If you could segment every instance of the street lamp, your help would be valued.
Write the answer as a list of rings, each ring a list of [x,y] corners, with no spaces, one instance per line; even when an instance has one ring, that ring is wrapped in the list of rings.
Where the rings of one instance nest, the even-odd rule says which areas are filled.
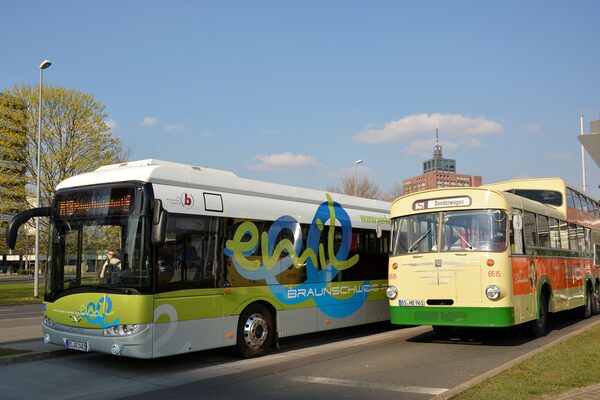
[[[38,116],[39,116],[38,123],[37,148],[37,180],[36,185],[37,199],[37,207],[40,207],[41,188],[40,187],[41,161],[41,141],[42,119],[42,98],[43,76],[43,70],[51,66],[52,63],[48,60],[44,60],[39,66],[40,72],[39,103]],[[39,221],[40,217],[36,217],[35,240],[35,255],[34,278],[34,297],[39,297],[39,287],[38,283],[39,273]]]
[[[362,163],[364,161],[361,159],[355,161],[355,196],[358,196],[358,165]]]

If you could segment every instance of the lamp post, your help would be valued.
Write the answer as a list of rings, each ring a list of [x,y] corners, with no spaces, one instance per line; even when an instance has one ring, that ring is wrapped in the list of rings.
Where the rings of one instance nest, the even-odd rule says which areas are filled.
[[[39,65],[40,73],[39,101],[38,118],[37,153],[37,174],[36,191],[37,195],[36,200],[37,202],[36,206],[40,208],[41,194],[40,180],[41,168],[41,142],[42,120],[42,98],[43,76],[43,70],[51,66],[52,63],[48,60],[45,60]],[[39,297],[39,285],[38,281],[39,275],[39,221],[40,217],[36,217],[35,232],[35,255],[34,278],[34,297]]]
[[[361,159],[355,161],[355,196],[358,196],[358,165],[362,163],[364,161]]]

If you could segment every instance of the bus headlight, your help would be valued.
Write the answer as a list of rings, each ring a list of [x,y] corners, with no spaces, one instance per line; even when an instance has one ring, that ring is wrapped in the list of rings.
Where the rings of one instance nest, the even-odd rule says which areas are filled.
[[[396,287],[392,285],[391,285],[387,287],[386,292],[387,297],[391,300],[393,300],[397,297],[398,293],[398,291]]]
[[[485,289],[486,297],[490,300],[495,301],[499,300],[501,296],[501,292],[500,288],[496,285],[490,285]]]
[[[126,324],[124,325],[119,325],[110,327],[103,330],[103,336],[129,336],[140,332],[144,330],[149,324]]]
[[[55,322],[54,320],[50,318],[45,315],[44,314],[43,321],[45,325],[50,327],[53,328],[55,327]]]

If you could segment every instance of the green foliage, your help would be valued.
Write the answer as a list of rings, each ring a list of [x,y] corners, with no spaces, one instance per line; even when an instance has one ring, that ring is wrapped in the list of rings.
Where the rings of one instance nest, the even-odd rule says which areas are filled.
[[[0,348],[0,357],[4,356],[13,355],[32,352],[30,351],[32,350],[11,349],[7,348]]]
[[[9,95],[0,93],[0,252],[7,253],[5,237],[8,222],[13,215],[27,208],[27,192],[26,188],[27,180],[25,173],[25,161],[27,144],[26,125],[26,107],[20,100]],[[21,235],[17,252],[24,252],[27,245],[24,232]]]
[[[20,282],[0,281],[0,305],[5,304],[13,304],[36,303],[42,302],[44,292],[45,282],[41,279],[39,286],[40,299],[33,297],[34,283],[33,281],[25,282]]]
[[[556,395],[577,388],[582,387],[600,382],[600,369],[598,368],[600,356],[600,346],[597,339],[600,334],[600,324],[583,333],[540,353],[508,370],[473,387],[453,398],[459,400],[489,398],[491,393],[494,399],[533,399],[546,398],[550,395]]]
[[[67,178],[82,173],[91,171],[103,165],[125,161],[126,155],[119,138],[115,137],[105,121],[106,117],[104,105],[96,101],[93,95],[76,90],[44,84],[43,91],[41,146],[41,174],[40,178],[41,194],[41,206],[48,205],[58,183]],[[6,148],[6,156],[23,166],[17,176],[11,176],[12,180],[24,183],[25,193],[19,192],[18,204],[24,204],[26,208],[35,206],[36,194],[39,103],[39,86],[34,87],[19,85],[4,92],[4,96],[19,105],[19,116],[6,118],[5,114],[0,114],[0,120],[9,120],[12,134],[6,138],[17,144]],[[45,253],[47,233],[46,220],[41,218],[41,252]],[[12,184],[7,181],[0,181],[0,186],[5,188]]]

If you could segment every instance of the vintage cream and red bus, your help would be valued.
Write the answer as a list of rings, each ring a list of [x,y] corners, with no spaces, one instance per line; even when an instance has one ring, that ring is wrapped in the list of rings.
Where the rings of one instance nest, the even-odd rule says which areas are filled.
[[[392,236],[388,294],[393,324],[432,325],[439,334],[446,335],[453,326],[502,327],[529,323],[535,336],[545,335],[548,313],[579,308],[584,318],[600,311],[599,253],[600,235],[593,204],[582,210],[571,210],[567,202],[568,186],[558,180],[530,180],[525,187],[519,187],[516,181],[476,188],[454,188],[431,190],[401,197],[392,204]],[[538,195],[561,198],[551,205],[522,196],[525,189],[539,191]],[[528,197],[535,198],[530,192]]]

